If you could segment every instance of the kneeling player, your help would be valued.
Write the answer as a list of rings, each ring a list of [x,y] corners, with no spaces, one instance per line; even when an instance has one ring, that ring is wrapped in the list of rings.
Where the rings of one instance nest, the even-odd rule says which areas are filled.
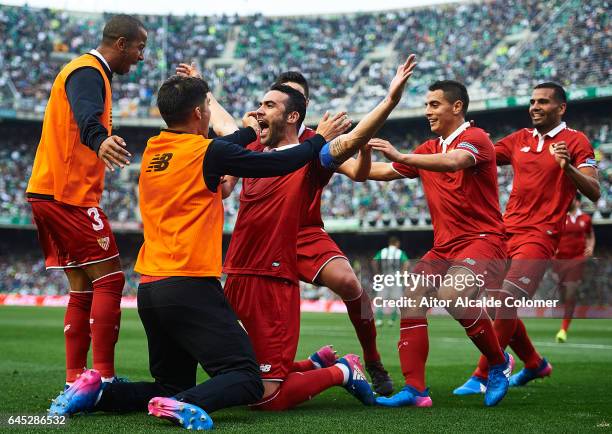
[[[343,385],[363,403],[369,406],[374,401],[371,389],[364,377],[358,357],[350,354],[331,366],[332,361],[321,366],[306,361],[294,363],[299,336],[300,302],[296,246],[298,233],[308,204],[302,198],[309,193],[311,174],[322,167],[337,167],[364,145],[380,127],[398,102],[415,65],[413,55],[399,69],[390,87],[388,96],[350,132],[329,143],[329,154],[318,162],[314,162],[302,170],[288,176],[266,180],[244,179],[239,213],[224,267],[227,274],[226,295],[248,332],[255,350],[265,388],[264,397],[254,408],[265,410],[286,410],[335,385]],[[265,95],[257,114],[261,129],[261,144],[277,150],[297,144],[299,127],[303,120],[306,108],[304,95],[289,86],[275,86]]]
[[[508,376],[512,368],[512,358],[500,348],[490,319],[482,307],[467,307],[457,302],[476,298],[483,284],[488,285],[503,275],[505,260],[504,228],[499,210],[494,147],[485,132],[465,121],[469,98],[464,85],[454,81],[440,81],[430,86],[426,99],[426,115],[433,133],[442,137],[423,142],[412,154],[401,154],[388,142],[377,139],[370,142],[373,149],[381,151],[392,163],[373,163],[369,179],[390,180],[404,177],[421,178],[434,226],[434,246],[412,270],[422,279],[415,287],[406,289],[405,296],[415,299],[415,306],[401,309],[400,339],[398,345],[400,361],[406,384],[402,391],[390,398],[378,398],[377,403],[384,406],[432,406],[425,383],[425,365],[429,348],[426,315],[429,305],[421,303],[424,298],[434,294],[447,303],[447,310],[465,329],[467,334],[491,365],[485,405],[494,406],[507,394]]]

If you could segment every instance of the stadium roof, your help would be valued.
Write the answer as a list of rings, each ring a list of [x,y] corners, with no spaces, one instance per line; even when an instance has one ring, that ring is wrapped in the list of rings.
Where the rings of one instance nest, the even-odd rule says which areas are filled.
[[[279,15],[283,16],[325,14],[377,11],[392,9],[399,9],[446,3],[453,3],[461,0],[378,0],[374,2],[369,1],[337,0],[332,2],[328,0],[310,0],[306,2],[281,2],[269,0],[225,0],[220,2],[183,0],[164,1],[136,0],[127,1],[123,0],[107,0],[103,2],[96,0],[0,0],[0,3],[15,5],[28,5],[32,7],[44,7],[77,11],[100,12],[115,12],[182,15],[186,14],[207,15],[235,14],[248,15],[259,13],[266,15]]]

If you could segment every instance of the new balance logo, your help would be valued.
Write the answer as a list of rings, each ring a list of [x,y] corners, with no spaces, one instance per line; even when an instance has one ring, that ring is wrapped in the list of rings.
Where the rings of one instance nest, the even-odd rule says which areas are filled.
[[[269,364],[260,364],[260,371],[265,373],[270,372],[271,368],[271,365]]]
[[[146,172],[150,172],[152,171],[156,172],[163,171],[167,169],[169,165],[169,161],[172,159],[173,155],[172,153],[165,153],[163,154],[155,154],[153,158],[147,168]]]

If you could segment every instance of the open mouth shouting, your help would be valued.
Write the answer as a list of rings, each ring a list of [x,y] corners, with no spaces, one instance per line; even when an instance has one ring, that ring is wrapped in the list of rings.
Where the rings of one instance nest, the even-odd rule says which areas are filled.
[[[260,132],[260,138],[263,139],[268,137],[269,133],[270,130],[269,125],[266,121],[260,118],[258,121]]]

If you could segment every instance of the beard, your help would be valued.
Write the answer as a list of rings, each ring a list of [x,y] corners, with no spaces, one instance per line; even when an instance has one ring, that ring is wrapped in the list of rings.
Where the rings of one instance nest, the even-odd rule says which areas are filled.
[[[285,120],[277,120],[269,123],[267,136],[260,142],[264,145],[272,148],[276,147],[283,137],[284,135],[284,126]]]

